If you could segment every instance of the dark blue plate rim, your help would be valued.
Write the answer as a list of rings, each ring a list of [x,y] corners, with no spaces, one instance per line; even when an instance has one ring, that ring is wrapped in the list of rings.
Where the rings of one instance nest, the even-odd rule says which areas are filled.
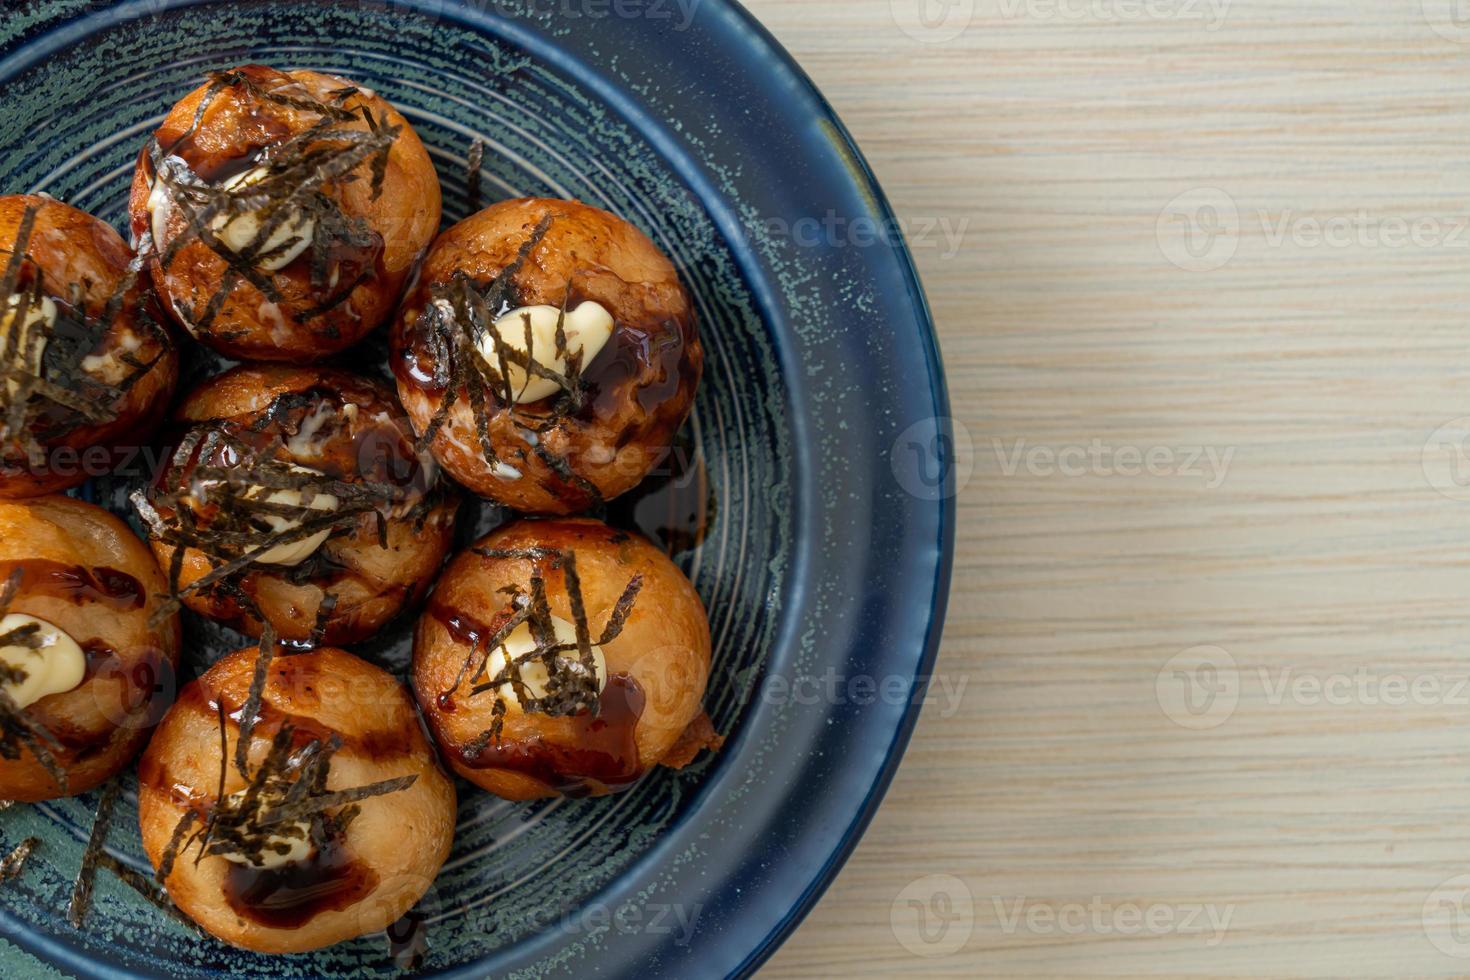
[[[823,868],[776,928],[767,935],[731,976],[751,977],[792,934],[820,900],[861,841],[893,781],[923,709],[923,697],[913,697],[894,734],[886,759],[850,826],[843,831]],[[870,163],[833,106],[802,67],[766,27],[737,0],[715,0],[737,13],[748,30],[798,83],[819,114],[828,121],[850,159],[856,164],[864,192],[874,204],[878,219],[889,223],[898,218]],[[913,307],[923,345],[937,428],[947,433],[950,425],[950,400],[932,310],[906,239],[893,249]],[[922,692],[937,660],[947,610],[954,557],[956,509],[955,494],[947,491],[939,505],[939,557],[930,604],[929,622],[916,672],[916,692]]]
[[[720,970],[730,976],[750,977],[794,931],[826,891],[863,836],[893,780],[922,710],[922,695],[938,654],[952,574],[956,512],[952,487],[936,503],[938,541],[911,542],[910,553],[937,546],[929,596],[912,591],[913,599],[927,602],[925,633],[915,667],[914,695],[895,726],[882,763],[860,799],[834,796],[825,801],[835,814],[852,813],[847,826],[815,820],[800,845],[803,851],[823,856],[820,868],[772,929],[737,962],[732,960]],[[775,108],[794,126],[820,119],[834,137],[833,158],[822,162],[828,172],[840,170],[867,203],[871,217],[889,227],[897,220],[894,210],[846,126],[806,72],[764,26],[736,0],[700,0],[734,16],[718,18],[730,52],[746,49],[741,59],[766,71],[782,70],[796,83],[787,91],[789,101]],[[124,0],[107,8],[69,17],[38,36],[20,37],[0,48],[0,76],[9,77],[101,26],[129,19],[136,8],[152,12],[207,3],[212,0]],[[912,315],[911,327],[919,340],[937,432],[948,433],[949,398],[930,307],[908,246],[900,241],[869,251],[895,263],[883,278],[897,272]],[[558,68],[586,81],[664,151],[687,157],[687,148],[669,146],[671,137],[661,124],[649,121],[642,107],[615,83],[535,32],[497,19],[492,28]],[[88,972],[97,966],[72,946],[40,936],[27,936],[20,942],[54,963]],[[483,29],[491,29],[489,14],[461,8],[457,0],[396,0],[402,6],[424,7]],[[440,976],[479,976],[481,970],[538,944],[534,938],[495,953],[480,962],[446,970]],[[708,192],[700,196],[707,202],[720,196],[697,168],[683,177]],[[624,873],[625,880],[659,857],[664,849],[656,846]],[[745,271],[761,263],[747,254],[738,256]],[[827,833],[816,832],[822,825],[842,829]],[[798,483],[810,483],[810,473],[800,473]],[[794,572],[807,563],[799,559]]]

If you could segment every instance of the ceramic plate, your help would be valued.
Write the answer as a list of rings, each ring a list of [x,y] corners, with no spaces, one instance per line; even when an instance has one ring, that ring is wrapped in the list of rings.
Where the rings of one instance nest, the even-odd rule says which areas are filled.
[[[723,0],[361,0],[337,3],[242,0],[61,0],[8,4],[0,25],[0,192],[45,191],[121,227],[135,153],[168,108],[208,71],[251,62],[322,69],[374,89],[397,105],[417,128],[442,173],[447,223],[466,215],[466,151],[475,137],[487,143],[482,185],[491,198],[531,195],[580,198],[634,220],[676,261],[696,299],[708,355],[705,384],[670,466],[606,516],[649,533],[676,556],[710,608],[716,655],[707,708],[728,744],[683,772],[660,771],[616,798],[509,804],[462,785],[456,849],[417,913],[428,926],[423,976],[724,976],[751,972],[810,908],[859,837],[893,773],[915,718],[937,641],[947,587],[953,514],[942,374],[923,295],[881,192],[836,117],[792,61],[740,7]],[[263,957],[192,937],[104,871],[86,929],[73,931],[63,915],[98,798],[94,795],[0,812],[0,847],[36,833],[45,841],[20,878],[0,888],[0,973],[5,976],[162,977],[361,977],[398,975],[381,933],[308,956]],[[136,783],[129,774],[108,847],[118,859],[146,872],[135,820]],[[190,622],[186,657],[197,669],[239,640]],[[405,650],[401,623],[357,651],[401,672]],[[462,541],[500,519],[486,507],[465,511]],[[83,492],[114,505],[122,487],[106,480]]]

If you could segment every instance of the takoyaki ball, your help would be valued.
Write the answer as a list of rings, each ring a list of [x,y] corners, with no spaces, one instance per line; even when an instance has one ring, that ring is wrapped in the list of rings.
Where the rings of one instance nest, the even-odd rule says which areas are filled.
[[[162,418],[177,380],[179,358],[151,296],[128,270],[133,255],[115,231],[99,219],[43,195],[0,196],[0,498],[29,497],[70,488],[114,468],[127,450],[116,444],[126,441],[134,448]]]
[[[130,202],[132,232],[142,254],[149,256],[154,281],[168,309],[197,339],[233,358],[304,363],[344,350],[385,321],[395,307],[412,268],[439,229],[442,191],[429,155],[404,117],[383,99],[340,78],[305,70],[288,72],[252,65],[217,73],[170,112],[140,155]]]
[[[160,609],[166,584],[150,552],[121,520],[93,505],[59,495],[18,502],[0,502],[0,717],[0,800],[38,801],[83,792],[103,783],[130,763],[173,698],[180,643],[178,616]]]
[[[454,769],[470,781],[502,797],[519,800],[558,795],[599,795],[624,789],[657,764],[681,769],[702,749],[721,745],[701,705],[710,669],[710,635],[705,611],[693,586],[665,554],[641,538],[589,519],[519,522],[496,531],[451,562],[419,622],[414,640],[414,690],[436,741]]]
[[[410,428],[388,386],[341,370],[258,365],[237,367],[201,386],[184,400],[176,416],[185,431],[158,481],[136,500],[153,548],[182,602],[197,613],[258,637],[268,621],[277,638],[322,644],[351,644],[375,634],[394,614],[423,597],[450,548],[457,497],[445,488],[430,454],[417,452]]]
[[[272,657],[258,699],[251,698],[260,651],[253,648],[227,655],[182,691],[177,704],[165,715],[139,764],[139,817],[144,850],[176,906],[211,934],[235,946],[266,953],[302,952],[383,930],[409,911],[424,896],[449,853],[456,819],[456,796],[451,781],[439,768],[407,693],[390,674],[337,648]]]
[[[447,230],[430,250],[419,280],[394,324],[392,363],[403,403],[420,434],[433,432],[433,453],[456,479],[477,493],[524,512],[570,515],[630,490],[669,454],[672,436],[689,415],[704,362],[692,305],[673,265],[643,233],[619,217],[578,202],[526,198],[497,204]]]

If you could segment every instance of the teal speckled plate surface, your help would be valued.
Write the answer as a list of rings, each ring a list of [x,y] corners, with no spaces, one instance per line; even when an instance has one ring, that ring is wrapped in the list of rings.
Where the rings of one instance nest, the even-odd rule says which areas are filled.
[[[683,772],[660,771],[616,798],[510,804],[462,785],[455,853],[419,909],[429,927],[424,976],[723,976],[750,972],[791,929],[829,881],[877,806],[912,727],[944,611],[953,520],[942,374],[925,304],[903,244],[870,232],[892,217],[854,146],[805,77],[742,10],[725,0],[621,0],[616,4],[466,0],[133,0],[6,3],[0,25],[0,192],[45,191],[122,227],[128,181],[139,145],[204,71],[252,62],[327,70],[379,91],[415,124],[444,178],[446,222],[465,216],[465,151],[476,136],[486,141],[486,196],[574,196],[631,218],[675,260],[696,298],[708,356],[706,379],[682,445],[687,463],[611,515],[657,533],[668,505],[712,508],[702,543],[664,535],[710,609],[716,654],[707,708],[729,743]],[[349,977],[397,975],[381,933],[309,956],[262,957],[192,937],[104,871],[86,930],[72,930],[63,914],[98,798],[88,796],[0,812],[0,848],[35,833],[44,841],[20,879],[0,887],[0,976]],[[145,873],[130,774],[108,846],[116,857]],[[187,656],[197,668],[232,642],[194,625]],[[358,648],[361,653],[402,671],[401,634]],[[840,233],[793,235],[805,220]],[[100,486],[92,494],[115,503],[119,487]]]

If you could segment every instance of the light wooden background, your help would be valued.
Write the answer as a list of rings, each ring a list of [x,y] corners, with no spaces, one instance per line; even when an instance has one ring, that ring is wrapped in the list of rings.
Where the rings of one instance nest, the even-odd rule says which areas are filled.
[[[1470,4],[1438,0],[1233,0],[1217,19],[1222,0],[952,0],[963,34],[909,36],[919,0],[747,0],[835,103],[905,218],[966,228],[958,255],[931,241],[915,249],[938,319],[956,415],[973,444],[973,472],[960,497],[959,557],[939,672],[963,698],[929,705],[891,793],[859,850],[816,910],[764,971],[767,978],[962,975],[1470,975],[1470,810],[1470,462],[1453,422],[1470,411]],[[1229,459],[1221,481],[1189,459],[1196,447]],[[928,913],[934,943],[923,942],[911,899]],[[1154,463],[1135,474],[1133,452]]]

